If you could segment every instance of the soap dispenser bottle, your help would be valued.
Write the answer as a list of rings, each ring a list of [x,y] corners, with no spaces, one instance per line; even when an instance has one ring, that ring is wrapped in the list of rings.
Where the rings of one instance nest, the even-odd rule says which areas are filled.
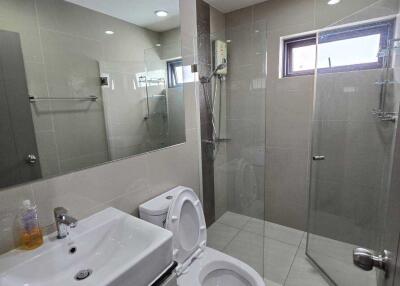
[[[37,208],[36,205],[32,204],[30,200],[24,200],[21,208],[20,219],[20,244],[21,242],[20,248],[26,250],[31,250],[37,248],[43,244],[43,235],[39,225]]]

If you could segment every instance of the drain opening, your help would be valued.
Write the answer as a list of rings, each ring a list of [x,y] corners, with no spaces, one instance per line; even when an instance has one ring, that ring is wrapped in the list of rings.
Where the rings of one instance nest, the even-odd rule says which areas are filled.
[[[69,251],[70,254],[74,254],[77,250],[77,248],[75,247],[71,247]]]
[[[83,280],[87,278],[91,275],[93,271],[90,269],[85,269],[87,270],[82,270],[77,273],[74,278],[79,281]]]

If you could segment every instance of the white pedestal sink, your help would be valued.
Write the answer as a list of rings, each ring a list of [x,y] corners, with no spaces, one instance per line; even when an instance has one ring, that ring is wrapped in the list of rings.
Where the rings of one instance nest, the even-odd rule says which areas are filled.
[[[113,208],[109,208],[78,222],[77,227],[71,230],[68,238],[58,240],[55,233],[46,237],[44,245],[33,251],[14,250],[0,256],[0,286],[7,286],[95,286],[146,286],[170,265],[172,261],[172,234],[168,231],[127,214]],[[83,280],[77,280],[77,276],[84,277],[91,274]]]

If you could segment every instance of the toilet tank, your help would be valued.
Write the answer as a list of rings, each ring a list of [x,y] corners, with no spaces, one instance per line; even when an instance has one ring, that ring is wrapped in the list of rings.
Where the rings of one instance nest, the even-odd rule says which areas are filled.
[[[139,214],[140,218],[148,222],[152,223],[156,225],[164,228],[169,208],[176,193],[182,190],[187,188],[186,187],[178,186],[156,197],[151,200],[144,203],[139,206]]]

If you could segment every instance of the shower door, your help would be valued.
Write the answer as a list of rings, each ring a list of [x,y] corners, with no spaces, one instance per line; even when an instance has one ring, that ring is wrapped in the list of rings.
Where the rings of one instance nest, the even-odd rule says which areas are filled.
[[[311,163],[310,198],[308,228],[307,255],[334,285],[347,286],[399,285],[394,284],[399,233],[399,219],[398,160],[398,139],[399,83],[398,65],[399,51],[395,38],[396,17],[383,19],[369,19],[368,24],[357,22],[348,25],[326,29],[317,35],[317,47],[318,55],[316,76]],[[379,34],[381,46],[372,56],[377,58],[375,67],[369,62],[358,65],[353,62],[357,54],[366,52],[373,33]],[[372,263],[372,256],[355,264],[354,259],[360,259],[360,254],[366,254],[367,249],[377,257],[389,255],[390,260],[375,267],[367,263]],[[335,53],[348,38],[352,47],[341,53]],[[351,49],[355,48],[358,40],[364,42],[351,56]],[[386,32],[378,33],[378,27],[386,26]],[[351,65],[341,66],[340,61],[350,61]],[[348,58],[339,58],[346,52]],[[360,248],[354,256],[353,250]]]
[[[207,237],[209,246],[247,263],[263,277],[268,266],[264,249],[265,219],[264,175],[265,171],[265,129],[266,73],[266,45],[267,39],[266,24],[264,19],[244,24],[228,21],[224,27],[214,27],[210,34],[206,33],[199,36],[196,42],[200,43],[199,54],[203,51],[208,62],[202,70],[200,65],[199,75],[201,79],[199,87],[203,118],[202,125],[206,136],[202,139],[204,147],[203,162],[207,167],[202,176],[213,176],[212,187],[205,184],[203,189],[205,207],[215,216],[208,230]],[[227,64],[223,70],[223,62]]]

